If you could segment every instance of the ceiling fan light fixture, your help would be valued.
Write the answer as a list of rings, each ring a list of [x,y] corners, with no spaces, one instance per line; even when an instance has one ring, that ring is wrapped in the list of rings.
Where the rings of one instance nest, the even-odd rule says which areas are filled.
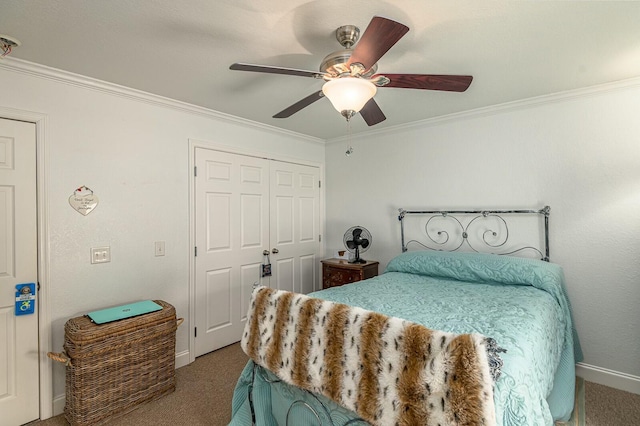
[[[344,115],[343,111],[352,112],[347,115],[352,115],[360,111],[364,106],[377,92],[377,87],[372,83],[364,79],[353,77],[343,77],[327,81],[323,86],[322,91],[326,97],[330,100],[335,109],[339,112]]]

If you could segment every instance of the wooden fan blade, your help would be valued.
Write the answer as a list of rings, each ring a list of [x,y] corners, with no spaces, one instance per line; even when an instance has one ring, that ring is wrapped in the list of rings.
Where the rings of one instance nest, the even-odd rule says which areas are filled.
[[[408,88],[413,89],[438,90],[443,91],[464,92],[471,84],[473,77],[465,75],[439,75],[417,74],[380,74],[372,76],[372,80],[381,75],[388,78],[391,82],[381,87]]]
[[[320,72],[278,67],[259,65],[240,63],[235,63],[230,66],[230,70],[235,70],[255,72],[264,73],[288,75],[300,76],[305,77],[322,78],[325,74]]]
[[[321,90],[306,97],[292,105],[286,108],[280,112],[273,116],[273,118],[287,118],[304,108],[310,105],[320,99],[324,97],[324,93]]]
[[[355,47],[347,65],[358,63],[363,64],[365,71],[370,68],[394,45],[409,31],[408,27],[402,24],[386,18],[374,16]]]
[[[378,105],[372,97],[365,105],[360,112],[361,115],[369,127],[386,120],[386,117]]]

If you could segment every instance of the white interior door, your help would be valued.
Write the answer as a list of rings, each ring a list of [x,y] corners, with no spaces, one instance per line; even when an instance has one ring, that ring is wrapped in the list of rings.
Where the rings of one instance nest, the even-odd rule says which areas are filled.
[[[319,274],[318,269],[321,245],[319,223],[320,212],[319,205],[320,196],[319,177],[319,168],[272,160],[270,170],[270,226],[271,258],[273,274],[271,281],[271,287],[305,294],[318,289]]]
[[[4,119],[0,119],[0,414],[0,426],[17,426],[39,418],[39,396],[38,321],[37,314],[15,316],[15,293],[17,284],[37,282],[36,142],[35,124]]]
[[[200,148],[196,148],[195,161],[197,172],[195,187],[195,225],[197,252],[195,260],[196,314],[196,326],[195,351],[198,356],[239,341],[241,337],[253,283],[260,280],[263,251],[269,248],[269,161],[261,158],[238,155]]]
[[[283,290],[308,293],[319,288],[319,259],[320,253],[319,168],[195,147],[195,163],[197,170],[195,181],[195,238],[197,249],[195,260],[195,357],[239,341],[242,335],[252,286],[256,282]],[[265,249],[269,252],[273,276],[261,277]]]

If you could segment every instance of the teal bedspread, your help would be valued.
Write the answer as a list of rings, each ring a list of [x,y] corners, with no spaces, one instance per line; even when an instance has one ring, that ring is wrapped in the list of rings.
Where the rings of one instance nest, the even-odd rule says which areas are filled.
[[[555,420],[568,420],[573,406],[575,379],[575,362],[583,358],[572,321],[570,307],[566,293],[562,269],[555,264],[530,259],[480,254],[433,252],[407,252],[393,259],[384,274],[372,279],[316,292],[311,296],[351,305],[420,323],[430,328],[457,333],[478,333],[495,339],[507,352],[500,355],[504,363],[501,376],[495,385],[494,396],[498,424],[507,426],[532,425],[552,425]],[[357,415],[322,397],[279,382],[273,375],[249,362],[238,382],[234,396],[232,425],[251,425],[251,405],[253,405],[257,425],[284,425],[288,412],[289,424],[345,425],[349,420],[357,419]],[[315,408],[316,414],[305,408],[307,404]],[[289,412],[292,401],[298,401]],[[355,421],[348,424],[366,424]]]

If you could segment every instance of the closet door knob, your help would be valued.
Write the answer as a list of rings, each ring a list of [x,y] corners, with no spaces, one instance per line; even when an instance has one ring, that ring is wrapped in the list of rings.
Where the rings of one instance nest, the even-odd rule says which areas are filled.
[[[272,251],[273,254],[275,254],[279,253],[279,250],[277,248],[273,248]]]
[[[267,250],[263,250],[263,254],[264,256],[268,256],[269,255],[269,251]]]

